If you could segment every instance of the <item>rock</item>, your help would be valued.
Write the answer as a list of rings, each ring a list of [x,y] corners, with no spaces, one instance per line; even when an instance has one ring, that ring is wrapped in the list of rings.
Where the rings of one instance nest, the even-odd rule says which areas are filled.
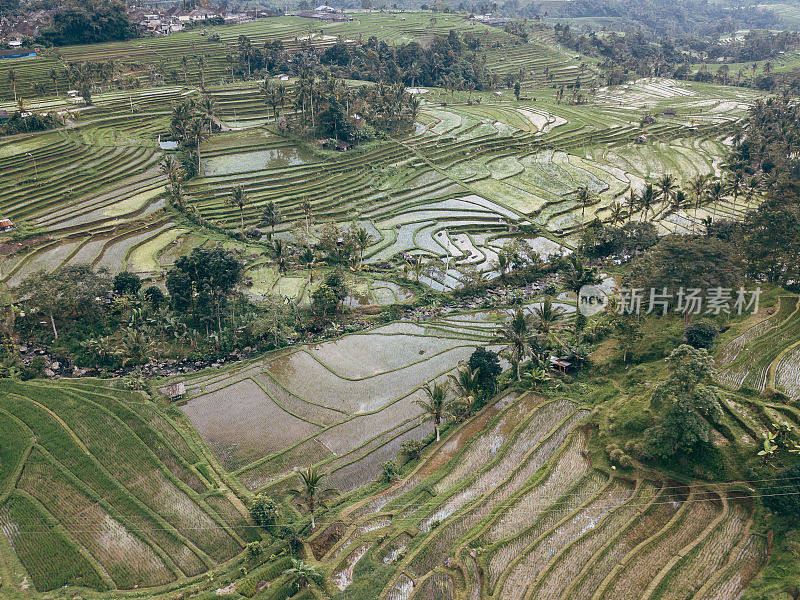
[[[23,345],[19,346],[19,351],[22,353],[26,353],[28,352],[28,348],[26,345]]]
[[[47,369],[44,369],[43,374],[48,377],[55,377],[55,372],[49,368],[45,368]]]
[[[60,364],[58,361],[54,361],[50,364],[50,368],[55,371],[59,370],[60,368]]]

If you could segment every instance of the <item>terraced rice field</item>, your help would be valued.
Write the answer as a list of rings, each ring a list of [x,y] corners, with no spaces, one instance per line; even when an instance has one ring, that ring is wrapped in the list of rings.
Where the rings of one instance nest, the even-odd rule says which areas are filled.
[[[3,572],[4,583],[18,587],[23,581],[40,593],[66,585],[77,585],[102,590],[153,587],[197,575],[237,555],[253,537],[252,530],[239,527],[248,519],[243,503],[227,487],[206,460],[200,447],[139,393],[121,391],[107,383],[93,380],[23,383],[2,380],[0,392],[0,421],[3,425],[3,467],[0,480],[0,529],[3,535],[2,552],[12,549],[19,566]],[[207,494],[219,493],[212,503]]]
[[[574,196],[578,186],[587,186],[599,199],[585,210],[584,220],[609,218],[610,205],[668,172],[684,183],[697,174],[718,176],[727,147],[724,125],[743,115],[755,95],[740,91],[738,100],[727,100],[734,92],[723,91],[719,100],[709,100],[709,91],[661,79],[643,85],[640,95],[657,107],[672,106],[679,116],[663,118],[647,129],[650,139],[646,145],[633,143],[640,131],[637,111],[613,106],[612,89],[588,107],[570,107],[549,100],[439,106],[424,103],[414,135],[350,153],[314,156],[313,152],[259,135],[233,134],[228,145],[221,140],[212,148],[207,175],[189,184],[192,203],[203,216],[228,228],[237,228],[240,215],[223,201],[235,185],[246,188],[250,201],[244,212],[246,226],[257,224],[262,207],[270,201],[280,205],[286,223],[278,227],[280,235],[289,236],[290,222],[302,219],[301,201],[309,200],[316,223],[334,221],[344,226],[355,219],[370,231],[373,240],[365,255],[368,261],[385,262],[410,253],[450,260],[452,270],[428,283],[441,289],[461,285],[463,267],[474,267],[492,276],[498,250],[509,239],[508,226],[537,225],[568,248],[583,218]],[[705,217],[738,217],[758,200],[740,197],[735,205],[731,199],[697,209],[678,208],[658,202],[648,218],[656,221],[662,233],[696,231]],[[238,112],[245,113],[253,103],[243,89],[237,91]],[[280,162],[275,166],[261,166],[267,156]]]
[[[280,40],[286,49],[297,49],[311,30],[314,34],[310,41],[321,49],[334,43],[340,35],[344,39],[359,40],[372,36],[391,44],[429,40],[434,33],[445,35],[454,28],[483,35],[487,42],[511,38],[499,29],[484,26],[461,15],[421,13],[390,13],[382,12],[356,14],[353,21],[324,23],[318,20],[291,16],[261,19],[248,23],[186,31],[159,38],[144,38],[121,42],[63,47],[57,50],[45,49],[35,57],[3,60],[0,64],[0,100],[13,100],[13,91],[7,79],[8,70],[13,69],[18,73],[17,93],[26,99],[37,95],[34,90],[41,88],[53,95],[57,88],[62,95],[69,87],[65,66],[70,63],[115,61],[120,71],[137,80],[139,85],[153,85],[149,68],[156,67],[167,84],[199,85],[203,81],[208,85],[232,80],[225,55],[234,53],[239,35],[247,35],[255,45]],[[56,71],[56,81],[49,76],[52,69]],[[203,57],[202,70],[197,59],[198,55]],[[218,42],[211,39],[215,33],[221,38]]]
[[[545,69],[560,81],[576,69],[593,78],[592,62],[573,58],[536,39],[516,52],[513,67],[494,56],[496,70],[528,68],[527,93],[538,96],[514,102],[489,94],[477,95],[481,103],[451,102],[444,106],[424,100],[414,134],[366,145],[348,153],[326,152],[273,134],[270,112],[255,82],[207,85],[208,94],[215,100],[224,131],[203,143],[203,175],[187,182],[188,203],[198,217],[231,232],[239,228],[240,212],[225,201],[234,187],[242,186],[250,198],[244,210],[245,227],[258,226],[265,203],[276,202],[284,217],[275,234],[290,239],[292,222],[303,220],[302,201],[311,202],[314,231],[325,222],[365,227],[373,240],[364,257],[370,263],[399,263],[410,254],[447,261],[447,271],[426,273],[420,281],[440,291],[458,287],[476,271],[495,278],[497,254],[522,226],[540,227],[541,234],[521,237],[533,245],[550,244],[547,254],[570,251],[583,221],[609,218],[611,205],[668,172],[684,183],[695,174],[718,175],[727,149],[726,128],[743,114],[756,93],[653,78],[599,91],[589,104],[574,106],[554,102],[551,82],[540,80]],[[195,92],[188,78],[158,88],[97,93],[90,109],[59,100],[42,100],[40,110],[70,111],[67,129],[0,141],[0,165],[16,184],[0,190],[4,216],[42,231],[34,241],[0,256],[0,282],[13,286],[37,270],[52,270],[65,263],[85,263],[118,271],[126,268],[157,279],[176,258],[201,244],[220,244],[220,237],[185,229],[166,208],[157,139],[167,134],[171,103]],[[177,48],[168,60],[215,45],[226,49],[240,30],[257,41],[279,39],[292,43],[306,26],[302,19],[286,18],[220,28],[221,42],[196,41],[193,33],[170,36]],[[661,233],[697,231],[705,217],[737,217],[759,200],[741,198],[690,209],[657,202],[647,218],[656,222]],[[308,303],[311,292],[304,273],[292,272],[281,278],[266,257],[249,263],[252,296],[279,293]],[[158,39],[63,49],[64,60],[104,60],[118,52],[133,61],[166,51],[165,41]],[[477,26],[440,14],[432,26],[417,15],[380,21],[388,40],[401,41],[406,30],[412,37],[450,25],[466,31]],[[407,300],[408,292],[392,283],[363,279],[349,304],[384,304]],[[350,40],[379,23],[376,15],[364,14],[352,23],[322,25],[327,33],[347,29]],[[586,185],[597,199],[583,211],[576,201],[576,189]],[[642,129],[638,122],[643,107],[659,115],[657,122]],[[263,248],[228,242],[246,253],[263,254]],[[285,115],[293,115],[294,86],[290,83]],[[644,130],[649,137],[646,144],[633,143]],[[659,114],[668,107],[677,112],[673,117]],[[507,35],[495,28],[489,35]]]
[[[280,488],[290,483],[296,468],[318,464],[328,473],[331,481],[347,492],[373,479],[380,471],[380,463],[395,456],[406,439],[420,439],[432,433],[432,424],[425,422],[414,400],[422,397],[420,387],[429,381],[441,379],[469,357],[476,346],[490,341],[495,325],[483,323],[484,313],[462,315],[460,324],[475,322],[475,326],[454,327],[447,321],[420,324],[400,323],[384,326],[363,334],[348,335],[339,340],[283,352],[224,372],[216,371],[186,379],[189,399],[181,409],[228,470],[234,473],[248,489]],[[252,427],[251,414],[265,415],[265,422],[280,426]]]
[[[766,559],[766,538],[753,530],[753,507],[744,494],[701,486],[607,474],[594,469],[586,453],[587,436],[580,424],[589,411],[568,400],[545,400],[528,393],[503,397],[430,453],[415,471],[386,490],[330,515],[312,543],[317,558],[340,565],[332,572],[332,581],[341,591],[371,576],[371,569],[359,570],[359,564],[367,560],[395,566],[378,597],[394,600],[417,598],[514,598],[530,600],[541,598],[674,598],[737,597]]]
[[[800,319],[796,296],[783,296],[772,314],[745,329],[720,349],[717,359],[718,371],[717,378],[733,389],[745,387],[758,391],[769,389],[776,389],[795,399],[799,397],[798,383],[800,379],[796,338],[800,332]]]

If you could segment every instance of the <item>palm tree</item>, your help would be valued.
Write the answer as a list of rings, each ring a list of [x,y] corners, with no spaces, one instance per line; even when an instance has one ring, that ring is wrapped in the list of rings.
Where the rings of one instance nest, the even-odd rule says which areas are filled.
[[[753,175],[747,182],[746,187],[746,201],[749,203],[753,196],[761,185],[761,180],[757,175]]]
[[[154,348],[154,344],[150,336],[146,335],[143,331],[127,327],[121,340],[118,352],[122,358],[122,365],[125,366],[130,363],[136,364],[140,364],[146,361],[151,355]]]
[[[601,282],[602,280],[597,271],[597,268],[586,264],[584,260],[580,255],[574,253],[569,256],[569,268],[566,274],[565,279],[568,289],[577,295],[584,285],[593,285]]]
[[[624,209],[621,203],[615,201],[610,208],[609,221],[612,226],[616,226],[624,220]]]
[[[731,194],[733,198],[733,211],[735,215],[737,201],[740,193],[745,183],[745,178],[743,170],[740,168],[733,168],[727,182],[727,189]]]
[[[199,67],[201,78],[201,88],[205,90],[204,75],[204,68],[205,62],[203,54],[198,54],[197,57],[198,69]]]
[[[177,179],[171,186],[169,190],[169,197],[172,204],[178,207],[181,211],[185,211],[185,196],[183,186],[181,181]]]
[[[543,303],[539,306],[533,309],[534,324],[537,331],[545,335],[549,334],[552,326],[562,319],[564,309],[553,305],[552,298],[546,297]]]
[[[187,55],[182,55],[180,61],[182,67],[185,85],[188,85],[188,78],[187,74],[188,60]]]
[[[281,222],[282,218],[280,207],[273,201],[269,201],[264,207],[262,211],[262,223],[272,228],[271,229],[273,235],[275,226]]]
[[[326,475],[320,473],[317,468],[313,467],[308,468],[297,472],[301,479],[301,485],[300,489],[291,489],[287,491],[287,494],[305,504],[311,516],[311,526],[312,532],[315,528],[315,513],[318,508],[325,508],[327,501],[339,493],[333,488],[322,488],[322,481]]]
[[[163,158],[160,165],[161,172],[168,178],[170,185],[174,186],[176,182],[180,179],[181,169],[180,163],[174,156],[168,155]]]
[[[372,238],[366,230],[362,227],[357,227],[353,233],[353,241],[359,253],[359,268],[363,260],[363,256],[364,250],[368,247],[372,240]]]
[[[216,103],[210,95],[204,94],[197,104],[197,109],[207,122],[207,129],[210,134],[212,132],[214,119],[218,113]]]
[[[415,279],[418,282],[425,268],[425,265],[419,256],[413,256],[408,259],[407,266],[408,264],[408,269]]]
[[[314,566],[308,564],[301,560],[292,558],[291,560],[292,566],[284,571],[283,574],[290,578],[292,588],[296,594],[313,582],[318,584],[322,582],[323,578]]]
[[[311,294],[311,286],[313,269],[317,261],[317,257],[312,247],[306,246],[299,256],[300,264],[307,268],[308,272],[308,293]]]
[[[497,255],[496,265],[500,275],[501,280],[505,281],[507,273],[510,267],[510,263],[509,256],[505,251],[500,251]]]
[[[457,370],[456,374],[450,373],[448,377],[456,396],[465,403],[470,411],[475,404],[478,392],[478,369],[469,369],[469,365]]]
[[[280,95],[273,81],[269,79],[265,79],[259,89],[264,97],[267,104],[272,107],[273,113],[273,118],[276,119],[278,114],[277,107],[280,102]]]
[[[631,186],[627,200],[628,208],[628,222],[632,217],[638,204],[638,197],[636,193]]]
[[[282,83],[278,85],[277,90],[279,101],[282,110],[285,104],[286,92],[286,86]]]
[[[198,174],[202,174],[201,151],[201,143],[207,136],[204,124],[202,120],[198,118],[193,118],[186,125],[186,131],[185,133],[187,140],[196,146],[197,156],[197,166]]]
[[[510,351],[511,361],[515,368],[517,381],[521,382],[521,376],[520,365],[529,353],[531,348],[531,331],[532,329],[530,316],[524,314],[522,310],[518,308],[510,319],[500,326],[496,334],[498,341],[507,344],[507,350]]]
[[[665,205],[669,205],[674,191],[677,186],[675,178],[673,175],[665,173],[659,179],[656,184],[659,196]]]
[[[585,209],[587,205],[591,204],[594,199],[594,195],[587,186],[579,186],[576,191],[576,201],[580,204],[581,208],[581,229],[584,225],[584,221]]]
[[[689,181],[689,188],[690,192],[694,198],[694,220],[697,221],[697,212],[702,199],[705,195],[708,181],[706,176],[702,174],[699,174]]]
[[[717,204],[722,198],[725,192],[725,187],[723,183],[719,180],[715,180],[707,189],[707,194],[710,201],[714,203],[714,218],[716,218],[717,210]]]
[[[246,192],[241,186],[237,186],[232,191],[230,196],[226,198],[227,203],[235,207],[239,207],[241,222],[241,231],[244,235],[244,229],[243,212],[244,208],[248,202],[248,197]]]
[[[440,441],[440,425],[443,417],[447,410],[447,404],[448,384],[433,381],[433,385],[429,382],[422,388],[426,396],[427,400],[418,399],[413,402],[421,407],[426,414],[425,420],[433,420],[436,434],[436,441]]]
[[[646,221],[648,212],[655,200],[656,196],[656,192],[652,184],[647,184],[639,196],[639,203],[641,206],[643,213],[643,220]]]
[[[274,258],[275,258],[279,273],[280,275],[286,271],[286,259],[287,249],[285,241],[281,239],[275,239],[272,241],[271,250]]]
[[[310,235],[310,221],[312,214],[312,209],[311,204],[308,199],[304,199],[301,204],[301,207],[304,214],[306,227],[306,236]]]

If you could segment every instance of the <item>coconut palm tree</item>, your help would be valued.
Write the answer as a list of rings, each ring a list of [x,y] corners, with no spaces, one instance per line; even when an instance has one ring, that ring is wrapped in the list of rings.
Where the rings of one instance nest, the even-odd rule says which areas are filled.
[[[708,186],[707,193],[710,202],[713,202],[714,208],[714,218],[716,218],[717,210],[717,205],[724,195],[725,191],[725,186],[720,180],[715,180]]]
[[[675,178],[673,175],[665,173],[658,180],[656,184],[659,196],[665,205],[669,205],[675,190],[677,186]]]
[[[708,181],[706,176],[702,174],[699,174],[689,181],[689,190],[694,199],[694,220],[697,221],[697,212],[700,204],[705,195],[707,187]]]
[[[447,382],[441,383],[435,381],[432,383],[426,383],[422,388],[425,394],[426,400],[418,399],[413,402],[421,407],[426,415],[425,420],[432,420],[434,424],[436,435],[436,441],[440,441],[440,426],[443,418],[447,411],[447,398],[449,387]]]
[[[60,95],[59,94],[58,81],[58,74],[57,70],[54,68],[49,70],[49,77],[52,81],[54,85],[55,89],[56,96]]]
[[[279,273],[280,275],[286,271],[287,251],[287,247],[285,241],[281,239],[273,239],[271,247],[271,251],[276,262]]]
[[[282,218],[280,207],[273,201],[271,201],[266,204],[262,210],[262,223],[267,226],[272,227],[270,228],[273,235],[275,226],[281,222]]]
[[[182,183],[179,179],[169,187],[169,198],[172,204],[178,207],[181,211],[185,211],[186,207],[185,195]]]
[[[593,193],[589,190],[588,186],[579,186],[576,191],[576,201],[580,204],[581,208],[581,227],[583,230],[584,222],[585,208],[592,203],[595,197]]]
[[[455,374],[451,373],[448,376],[450,383],[455,394],[469,410],[470,412],[475,405],[478,392],[478,369],[469,369],[469,365],[457,370]]]
[[[311,286],[313,269],[317,262],[317,256],[312,248],[308,246],[306,246],[299,256],[299,262],[308,270],[308,293],[311,294]]]
[[[639,203],[643,212],[643,221],[647,221],[647,215],[656,198],[656,192],[653,185],[648,183],[639,196]]]
[[[267,104],[272,107],[273,113],[273,118],[277,120],[278,113],[277,108],[280,103],[280,94],[273,80],[265,79],[259,89],[261,93],[264,97]]]
[[[496,267],[500,275],[501,280],[505,281],[507,273],[510,267],[510,257],[506,252],[502,251],[497,253],[497,259],[495,262]]]
[[[181,166],[178,160],[173,155],[167,155],[162,160],[160,166],[161,171],[168,179],[171,186],[174,186],[181,178]]]
[[[735,168],[739,165],[734,165],[728,178],[726,181],[726,187],[728,192],[732,195],[733,201],[733,212],[735,214],[738,197],[745,185],[745,176],[743,170],[740,168]]]
[[[204,73],[205,59],[202,54],[198,54],[196,58],[197,58],[198,67],[200,72],[201,80],[201,89],[205,89]]]
[[[197,103],[197,109],[198,111],[206,121],[207,130],[209,134],[212,132],[214,120],[218,114],[217,105],[213,98],[209,94],[204,94]]]
[[[562,319],[564,310],[562,307],[554,306],[551,297],[546,297],[542,304],[533,308],[533,322],[536,329],[540,334],[548,335],[555,324]]]
[[[612,226],[615,226],[622,222],[625,218],[624,213],[624,209],[621,203],[615,202],[610,206],[609,221]]]
[[[203,140],[207,138],[207,133],[202,119],[198,118],[193,118],[186,123],[185,135],[186,139],[196,147],[197,155],[197,173],[202,175],[201,150],[201,144]]]
[[[325,508],[328,500],[339,494],[334,488],[323,488],[321,483],[326,475],[320,473],[316,467],[310,467],[306,469],[298,471],[301,485],[299,489],[291,489],[287,491],[288,495],[304,504],[309,512],[311,519],[311,526],[312,532],[315,528],[315,513],[318,508]]]
[[[369,246],[372,241],[372,238],[366,230],[362,227],[357,227],[352,233],[352,240],[359,254],[359,268],[363,260],[363,254],[365,249]]]
[[[421,275],[422,275],[425,268],[425,263],[422,261],[420,256],[411,256],[407,261],[407,268],[410,273],[414,276],[415,281],[419,281]]]
[[[638,205],[638,197],[636,193],[631,186],[627,200],[628,210],[628,216],[627,214],[628,221],[630,221]]]
[[[565,276],[565,282],[568,289],[577,295],[583,285],[593,285],[601,282],[602,278],[599,275],[596,267],[586,264],[585,259],[578,254],[573,253],[568,258],[569,264],[569,268]]]
[[[758,190],[761,185],[761,179],[756,175],[751,176],[746,183],[746,202],[750,202],[755,194]]]
[[[238,208],[240,212],[241,226],[241,231],[244,236],[244,228],[243,211],[249,200],[246,191],[241,186],[237,186],[232,190],[231,195],[226,198],[226,202],[231,205]]]
[[[521,375],[520,366],[526,356],[530,353],[531,345],[531,339],[533,327],[531,321],[530,315],[526,315],[522,310],[518,308],[512,317],[500,326],[496,334],[496,338],[502,343],[507,344],[506,348],[510,355],[511,361],[515,368],[517,382],[521,381]]]
[[[310,201],[308,199],[304,199],[301,204],[301,208],[304,214],[306,229],[306,235],[309,236],[310,234],[310,220],[312,216],[312,209]]]

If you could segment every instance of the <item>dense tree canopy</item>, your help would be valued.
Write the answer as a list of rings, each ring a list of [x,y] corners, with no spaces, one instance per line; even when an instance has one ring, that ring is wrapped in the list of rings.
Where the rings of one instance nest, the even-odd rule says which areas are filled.
[[[125,4],[114,0],[86,0],[79,2],[74,0],[63,4],[54,12],[52,25],[42,30],[38,39],[42,43],[55,45],[84,44],[128,39],[134,36],[135,31],[128,17]]]
[[[651,399],[651,406],[659,415],[658,423],[646,432],[647,447],[646,451],[650,456],[669,458],[681,452],[691,453],[711,440],[711,423],[719,422],[722,414],[715,388],[709,384],[713,372],[712,367],[713,361],[705,349],[697,349],[685,344],[672,351],[667,360],[671,375],[655,384]]]

